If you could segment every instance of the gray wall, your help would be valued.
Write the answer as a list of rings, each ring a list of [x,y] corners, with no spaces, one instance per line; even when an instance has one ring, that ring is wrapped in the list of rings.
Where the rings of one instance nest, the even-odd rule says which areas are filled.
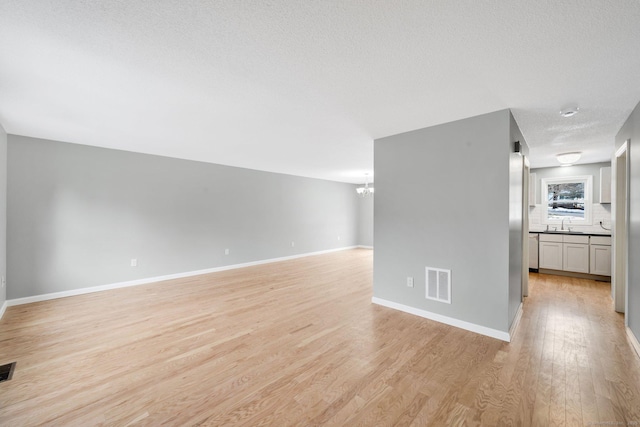
[[[541,184],[541,179],[546,178],[550,178],[570,176],[579,176],[590,175],[593,177],[592,198],[592,203],[599,203],[600,185],[600,167],[610,167],[612,162],[603,162],[601,163],[597,163],[576,165],[569,167],[552,167],[532,169],[531,172],[536,174],[536,204],[542,203]],[[605,206],[610,207],[610,203]]]
[[[1,124],[0,127],[0,276],[6,278],[7,276],[7,217],[7,135]],[[3,286],[0,282],[0,308],[6,300],[6,286]]]
[[[358,208],[359,213],[358,232],[358,244],[365,246],[373,246],[373,242],[374,200],[374,196],[369,196],[367,197],[359,197]]]
[[[260,260],[357,245],[358,200],[354,185],[80,145],[8,135],[8,295],[11,299]],[[130,267],[131,258],[138,258],[139,267]],[[230,248],[230,255],[224,255],[224,248]]]
[[[630,144],[627,153],[630,165],[629,178],[630,183],[629,194],[629,219],[628,266],[628,308],[625,314],[629,326],[636,338],[640,339],[640,264],[636,261],[640,259],[640,104],[638,104],[619,132],[616,137],[616,150],[629,138]]]
[[[374,262],[374,296],[379,298],[506,332],[512,320],[509,314],[510,286],[510,199],[510,155],[512,151],[510,111],[504,110],[488,114],[376,140],[374,144],[375,173],[374,228],[375,249]],[[425,299],[425,266],[452,270],[452,305]],[[415,277],[415,288],[406,287],[407,276]]]

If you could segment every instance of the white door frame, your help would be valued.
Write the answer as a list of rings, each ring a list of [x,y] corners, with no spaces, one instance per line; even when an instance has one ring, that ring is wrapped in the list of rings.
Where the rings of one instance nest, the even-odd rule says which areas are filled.
[[[628,138],[615,153],[614,160],[612,181],[615,180],[615,183],[612,194],[613,198],[612,214],[613,218],[613,248],[612,295],[614,302],[614,308],[616,312],[626,313],[628,306],[627,290],[628,278],[628,253],[629,219],[629,153],[630,141]],[[628,321],[625,315],[625,325]]]
[[[522,226],[523,236],[522,240],[523,248],[522,252],[523,256],[522,264],[523,268],[522,275],[522,296],[521,301],[524,301],[524,297],[528,297],[529,279],[529,196],[530,174],[530,164],[527,157],[523,155],[523,177],[522,218],[523,224]]]

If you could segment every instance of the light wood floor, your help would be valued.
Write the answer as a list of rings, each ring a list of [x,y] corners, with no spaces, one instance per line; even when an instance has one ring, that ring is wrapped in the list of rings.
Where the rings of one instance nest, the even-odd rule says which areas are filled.
[[[586,280],[531,274],[530,293],[515,340],[510,344],[371,304],[372,251],[353,250],[285,262],[8,308],[0,324],[0,363],[18,361],[13,380],[0,383],[0,426],[42,425],[278,425],[416,425],[542,425],[630,425],[640,422],[640,361],[626,341],[622,317],[612,311],[608,284]]]

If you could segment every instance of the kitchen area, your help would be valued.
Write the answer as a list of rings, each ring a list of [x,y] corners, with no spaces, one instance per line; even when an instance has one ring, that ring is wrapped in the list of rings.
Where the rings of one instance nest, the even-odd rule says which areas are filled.
[[[543,273],[593,279],[601,281],[611,281],[612,256],[611,239],[611,165],[607,162],[561,167],[531,169],[529,184],[529,271]]]

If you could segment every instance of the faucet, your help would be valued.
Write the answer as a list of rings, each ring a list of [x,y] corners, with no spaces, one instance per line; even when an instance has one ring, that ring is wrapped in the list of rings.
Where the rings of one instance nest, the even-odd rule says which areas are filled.
[[[571,224],[571,220],[570,218],[563,218],[561,224],[561,230],[564,230],[564,223],[565,219],[567,219]],[[569,229],[570,232],[570,227],[568,227]]]

